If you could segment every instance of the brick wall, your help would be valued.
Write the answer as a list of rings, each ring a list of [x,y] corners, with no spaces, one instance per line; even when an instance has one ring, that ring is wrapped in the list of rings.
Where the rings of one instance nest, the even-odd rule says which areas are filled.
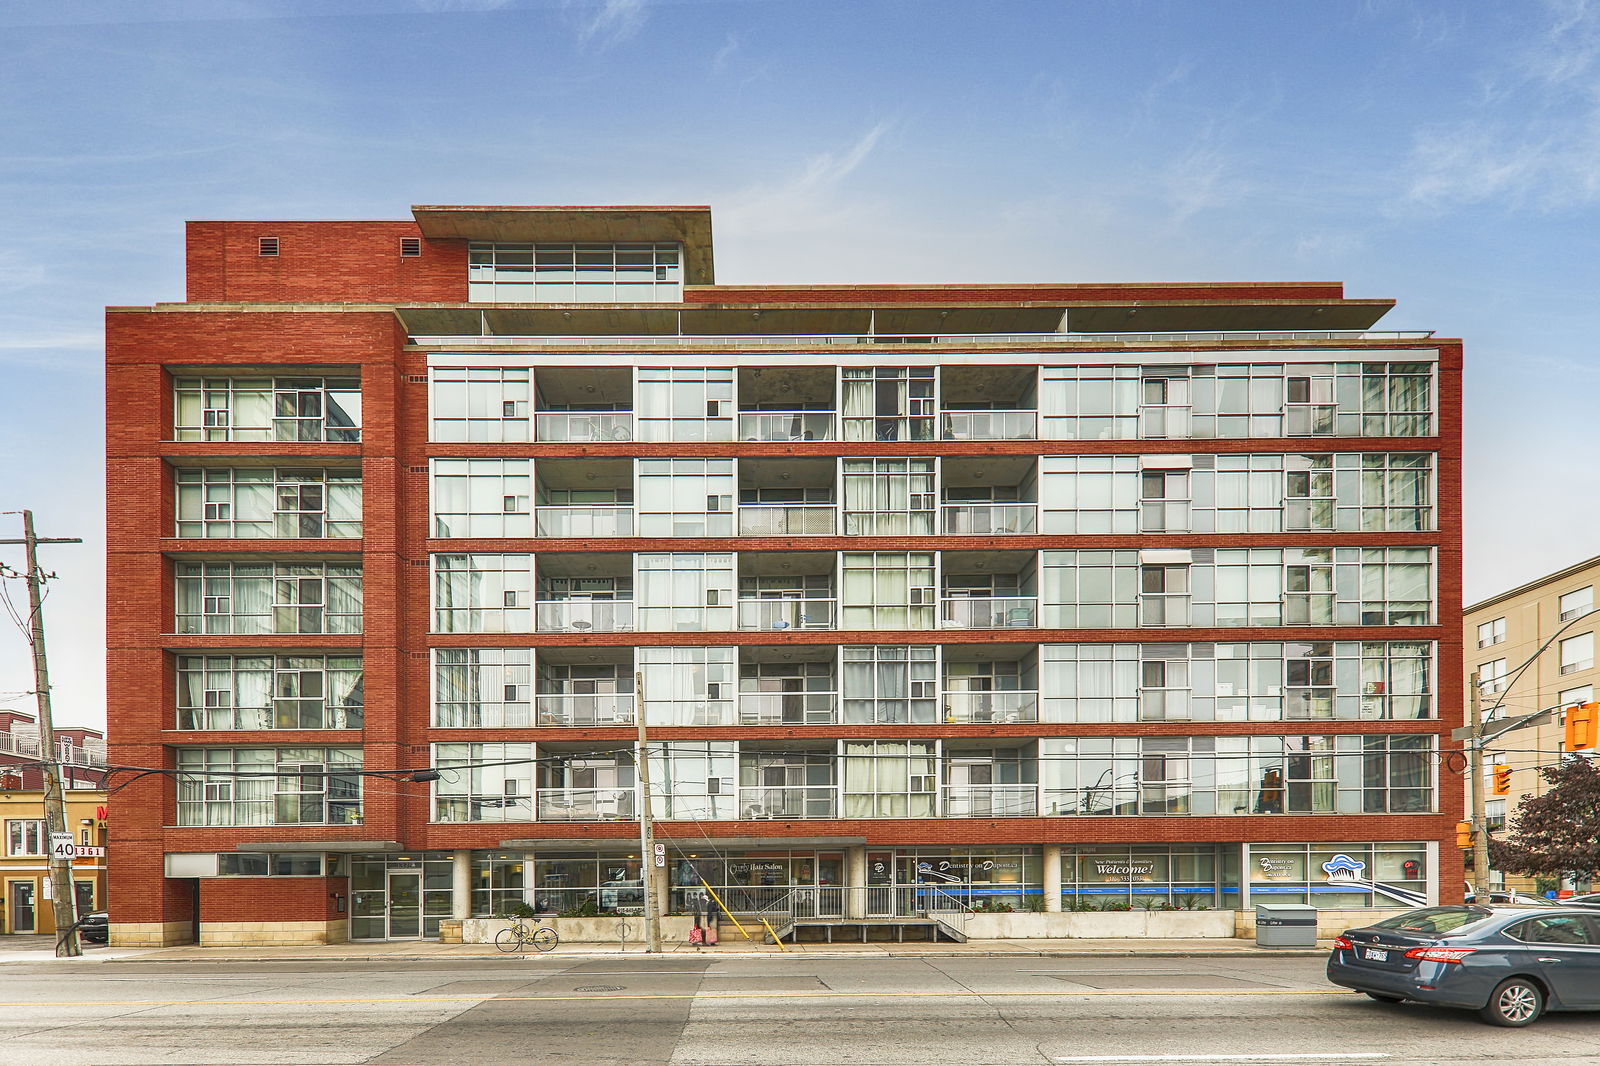
[[[190,302],[225,303],[402,303],[465,302],[467,293],[466,241],[423,239],[419,257],[400,256],[400,237],[422,237],[415,222],[262,222],[190,222],[187,227],[187,297]],[[259,255],[260,237],[278,237],[279,253],[274,258]]]

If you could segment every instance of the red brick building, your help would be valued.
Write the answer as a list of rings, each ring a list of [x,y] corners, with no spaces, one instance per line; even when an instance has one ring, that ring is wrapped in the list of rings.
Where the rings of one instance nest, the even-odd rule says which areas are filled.
[[[0,707],[0,789],[41,790],[45,787],[43,769],[39,764],[41,752],[36,714]],[[98,789],[104,787],[106,746],[104,732],[95,728],[58,726],[54,729],[63,787],[67,789]]]
[[[1458,891],[1460,778],[1440,756],[1460,713],[1460,342],[1372,329],[1393,301],[1352,299],[1327,283],[717,286],[706,207],[416,207],[411,222],[192,222],[186,301],[107,312],[111,762],[159,770],[126,788],[115,827],[112,928],[122,943],[435,937],[441,919],[494,914],[513,902],[556,913],[633,912],[647,875],[676,909],[703,877],[748,910],[799,899],[820,914],[867,916],[916,910],[935,889],[974,905],[1051,911],[1087,905],[1244,908],[1263,899],[1350,908],[1440,899]],[[643,706],[662,868],[639,862],[634,714]]]

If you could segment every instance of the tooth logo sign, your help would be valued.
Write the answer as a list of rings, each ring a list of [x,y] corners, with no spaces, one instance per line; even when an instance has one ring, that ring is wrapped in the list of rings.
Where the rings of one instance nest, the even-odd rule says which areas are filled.
[[[1326,872],[1328,882],[1353,882],[1358,880],[1366,868],[1366,864],[1347,855],[1341,853],[1335,855],[1328,861],[1320,866]]]

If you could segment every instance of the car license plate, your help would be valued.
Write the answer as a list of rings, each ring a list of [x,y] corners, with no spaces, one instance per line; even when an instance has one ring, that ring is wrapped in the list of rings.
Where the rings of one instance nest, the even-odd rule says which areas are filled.
[[[1374,961],[1388,961],[1389,954],[1388,950],[1383,950],[1368,948],[1364,950],[1364,957],[1369,960]]]

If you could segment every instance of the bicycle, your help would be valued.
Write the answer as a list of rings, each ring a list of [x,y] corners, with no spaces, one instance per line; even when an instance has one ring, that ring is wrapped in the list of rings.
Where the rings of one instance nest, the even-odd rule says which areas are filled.
[[[530,945],[538,952],[547,952],[556,947],[559,942],[559,936],[555,929],[546,926],[530,929],[527,924],[530,920],[536,925],[541,919],[516,917],[511,919],[515,924],[497,933],[494,942],[497,949],[503,952],[520,952]]]

